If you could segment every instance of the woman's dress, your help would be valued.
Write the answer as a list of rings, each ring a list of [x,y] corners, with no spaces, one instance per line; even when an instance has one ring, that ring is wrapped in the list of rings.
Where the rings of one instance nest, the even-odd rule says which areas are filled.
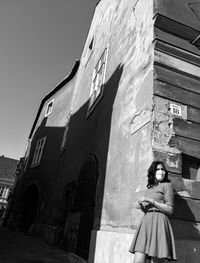
[[[131,253],[140,252],[147,254],[149,257],[164,258],[171,260],[176,260],[176,253],[175,246],[174,237],[171,225],[168,218],[166,214],[162,212],[157,208],[150,204],[146,202],[142,202],[145,214],[136,232],[130,248],[129,250]],[[171,183],[163,182],[152,188],[146,190],[145,196],[153,199],[158,202],[164,203],[173,206],[174,204],[174,191]]]

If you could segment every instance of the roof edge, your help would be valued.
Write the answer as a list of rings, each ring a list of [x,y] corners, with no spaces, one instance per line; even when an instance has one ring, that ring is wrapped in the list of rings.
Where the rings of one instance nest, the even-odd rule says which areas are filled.
[[[100,0],[98,1],[97,2],[95,6],[96,9],[97,5],[102,1]]]
[[[76,74],[80,64],[80,60],[76,60],[76,61],[70,73],[59,83],[58,83],[56,87],[52,90],[44,97],[43,98],[40,105],[35,119],[29,135],[28,139],[30,139],[32,135],[37,122],[39,117],[44,104],[50,97],[58,91],[71,80],[73,79]]]
[[[42,101],[46,101],[47,100],[55,93],[59,90],[71,80],[72,80],[76,73],[78,69],[80,62],[80,60],[76,60],[76,61],[71,71],[61,82],[57,84],[57,86],[53,89],[44,97],[43,97]]]

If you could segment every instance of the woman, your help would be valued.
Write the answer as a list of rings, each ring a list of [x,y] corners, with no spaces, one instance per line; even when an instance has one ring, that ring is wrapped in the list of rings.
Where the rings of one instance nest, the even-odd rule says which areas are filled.
[[[164,259],[172,260],[176,260],[176,255],[174,238],[172,229],[167,215],[172,215],[173,211],[174,199],[174,193],[173,188],[168,178],[168,173],[163,163],[159,161],[154,161],[151,165],[148,171],[148,180],[147,189],[144,197],[140,198],[136,203],[136,207],[141,209],[145,214],[137,230],[133,240],[129,251],[135,254],[134,259],[134,263],[143,263],[147,262],[147,259],[151,258],[152,262],[159,263],[164,262]]]

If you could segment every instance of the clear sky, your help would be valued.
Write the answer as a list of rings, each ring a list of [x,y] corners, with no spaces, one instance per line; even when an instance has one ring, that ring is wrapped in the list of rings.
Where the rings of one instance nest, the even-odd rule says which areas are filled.
[[[43,97],[59,83],[71,71],[76,59],[80,58],[85,42],[87,36],[97,0],[0,0],[0,155],[4,155],[11,158],[18,159],[23,156],[25,151],[28,137],[40,103]]]

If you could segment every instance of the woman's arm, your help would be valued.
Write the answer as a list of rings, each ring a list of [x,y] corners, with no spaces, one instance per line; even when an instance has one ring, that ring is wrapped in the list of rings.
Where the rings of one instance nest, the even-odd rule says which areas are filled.
[[[144,197],[142,201],[142,202],[145,201],[151,204],[155,207],[159,209],[160,211],[165,213],[169,215],[172,215],[173,211],[173,206],[167,204],[161,203],[153,199],[148,197]]]

